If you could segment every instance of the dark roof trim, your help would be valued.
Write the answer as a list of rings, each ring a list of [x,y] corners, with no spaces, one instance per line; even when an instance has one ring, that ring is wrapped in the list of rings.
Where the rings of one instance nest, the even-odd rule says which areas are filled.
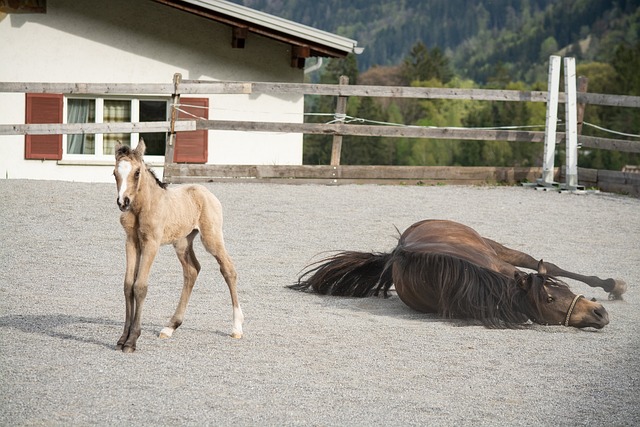
[[[232,46],[241,48],[248,33],[253,33],[288,44],[292,45],[292,66],[300,66],[306,57],[328,57],[341,58],[350,53],[361,53],[362,49],[357,47],[357,41],[353,40],[280,18],[242,6],[222,0],[153,0],[159,3],[221,23],[232,27]]]

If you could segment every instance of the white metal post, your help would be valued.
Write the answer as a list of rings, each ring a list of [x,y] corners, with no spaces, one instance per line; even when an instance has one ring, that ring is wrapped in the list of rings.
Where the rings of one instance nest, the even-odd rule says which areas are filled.
[[[565,81],[565,89],[566,101],[565,105],[566,117],[566,185],[569,190],[575,190],[578,186],[577,157],[577,130],[578,126],[577,119],[576,74],[575,65],[575,58],[569,57],[564,59]]]
[[[561,60],[560,56],[550,55],[548,86],[548,93],[545,130],[544,154],[542,180],[538,180],[538,184],[546,186],[551,186],[554,181],[554,162],[556,142],[556,135],[558,112],[558,103]]]

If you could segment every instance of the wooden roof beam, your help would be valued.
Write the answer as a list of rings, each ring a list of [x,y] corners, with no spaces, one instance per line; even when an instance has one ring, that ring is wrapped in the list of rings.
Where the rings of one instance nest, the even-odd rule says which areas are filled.
[[[305,68],[305,59],[311,56],[311,48],[307,45],[291,45],[291,67],[295,67],[301,69]]]
[[[245,45],[248,33],[248,28],[244,27],[232,26],[232,48],[237,48],[241,49],[245,48]]]

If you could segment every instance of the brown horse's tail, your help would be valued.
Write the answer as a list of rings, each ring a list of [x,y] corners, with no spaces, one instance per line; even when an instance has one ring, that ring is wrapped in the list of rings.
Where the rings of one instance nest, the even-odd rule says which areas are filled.
[[[381,289],[385,297],[392,284],[392,278],[390,265],[391,253],[370,253],[350,251],[345,251],[312,264],[309,269],[300,276],[298,282],[288,287],[297,290],[307,290],[311,289],[316,292],[322,294],[341,296],[366,297],[379,294]]]

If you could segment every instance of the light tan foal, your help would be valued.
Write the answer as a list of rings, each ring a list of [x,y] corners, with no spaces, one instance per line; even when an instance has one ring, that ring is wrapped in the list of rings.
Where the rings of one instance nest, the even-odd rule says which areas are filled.
[[[150,268],[161,245],[172,244],[183,268],[184,284],[178,305],[171,319],[160,333],[160,338],[168,338],[183,323],[186,308],[196,279],[201,268],[193,250],[193,242],[199,231],[204,248],[216,258],[230,292],[233,310],[233,324],[231,336],[240,339],[243,334],[242,326],[244,318],[238,301],[237,290],[237,275],[234,265],[225,248],[222,229],[222,209],[219,200],[202,185],[187,185],[167,189],[144,164],[143,157],[146,146],[141,138],[135,150],[119,144],[116,148],[116,161],[114,173],[118,192],[117,204],[122,212],[120,221],[126,233],[126,268],[124,286],[126,313],[124,331],[115,347],[125,352],[134,352],[141,329],[141,313],[147,291]]]

